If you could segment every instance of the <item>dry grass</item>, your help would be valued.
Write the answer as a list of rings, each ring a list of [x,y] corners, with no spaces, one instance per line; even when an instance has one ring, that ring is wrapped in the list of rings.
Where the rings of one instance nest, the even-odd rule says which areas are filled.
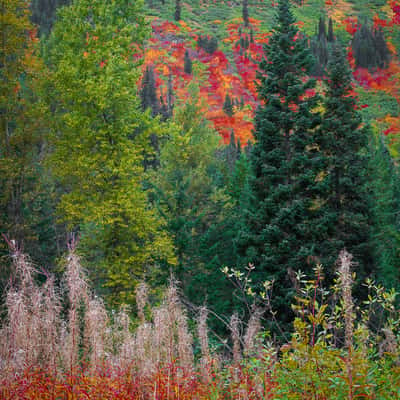
[[[314,340],[314,333],[324,330],[324,314],[320,311],[316,314],[315,299],[309,302],[314,311],[305,315],[313,316],[313,321],[298,321],[293,339],[281,349],[284,358],[278,359],[275,348],[267,348],[259,335],[262,331],[262,309],[254,308],[242,337],[242,323],[236,313],[232,315],[229,325],[232,344],[232,359],[220,364],[220,356],[211,350],[207,324],[208,312],[206,307],[200,308],[197,318],[197,332],[200,354],[196,362],[193,352],[194,342],[187,312],[180,299],[178,285],[172,279],[161,305],[152,308],[148,303],[148,288],[143,282],[136,289],[139,326],[132,332],[130,309],[123,307],[113,314],[108,313],[102,300],[91,292],[78,256],[72,249],[67,258],[62,290],[57,289],[53,277],[48,275],[44,284],[38,284],[35,278],[38,273],[25,255],[15,248],[12,253],[15,275],[6,294],[7,317],[0,331],[0,398],[9,399],[182,399],[313,399],[315,393],[327,393],[318,399],[341,398],[379,398],[374,392],[378,387],[383,398],[393,398],[400,383],[398,326],[393,312],[379,333],[379,339],[366,329],[367,324],[363,320],[364,334],[356,322],[356,309],[351,293],[353,281],[351,256],[343,251],[339,258],[339,283],[341,294],[341,315],[344,322],[345,348],[333,348],[322,336]],[[319,364],[326,367],[326,376],[344,376],[336,386],[331,382],[325,387],[317,380]],[[312,388],[322,386],[311,395],[306,390],[301,395],[295,379],[302,375],[312,383]],[[384,361],[378,364],[371,354],[370,348],[375,348]],[[370,384],[371,376],[376,380]],[[337,396],[329,398],[331,392]],[[278,393],[286,393],[284,398]]]

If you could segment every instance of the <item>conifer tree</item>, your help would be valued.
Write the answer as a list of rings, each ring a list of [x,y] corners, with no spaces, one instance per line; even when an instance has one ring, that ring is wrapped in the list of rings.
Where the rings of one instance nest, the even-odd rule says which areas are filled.
[[[390,52],[387,46],[383,31],[381,27],[379,27],[374,30],[374,37],[375,47],[377,54],[377,64],[379,68],[383,68],[387,66],[387,65],[390,60]]]
[[[43,34],[48,35],[53,25],[56,18],[56,13],[58,8],[68,4],[72,1],[68,0],[32,0],[31,3],[32,16],[31,18],[33,23],[37,24],[39,28],[39,35]]]
[[[140,97],[143,110],[150,109],[153,117],[159,114],[161,105],[158,98],[156,90],[156,85],[153,67],[151,66],[147,66],[144,75],[142,82],[142,85],[140,93]]]
[[[233,116],[234,113],[232,100],[228,93],[226,94],[224,102],[223,107],[224,112],[230,117]]]
[[[192,73],[192,63],[188,50],[185,51],[184,62],[184,72],[187,74],[191,75]]]
[[[174,101],[173,80],[173,77],[171,72],[168,77],[167,99],[167,103],[168,115],[170,117],[173,115]]]
[[[236,161],[240,158],[240,154],[241,152],[239,147],[237,147],[241,145],[239,139],[237,144],[236,142],[235,135],[233,129],[231,131],[230,140],[229,144],[228,144],[221,149],[220,159],[221,157],[223,161],[223,163],[228,171],[228,174],[231,174],[235,167],[236,163]]]
[[[372,30],[368,25],[366,21],[364,22],[354,35],[352,42],[352,47],[357,68],[366,68],[371,69],[382,68],[390,61],[390,53],[387,46],[382,29],[378,29]]]
[[[181,0],[175,0],[175,10],[174,17],[175,21],[180,21],[181,19]]]
[[[35,27],[30,23],[29,2],[22,0],[10,0],[2,3],[0,21],[0,29],[2,40],[0,48],[0,232],[6,235],[31,254],[33,261],[53,265],[57,249],[54,229],[55,223],[51,216],[54,205],[52,201],[53,190],[47,179],[48,174],[43,164],[43,158],[45,153],[43,145],[49,129],[51,119],[49,115],[49,110],[44,100],[44,85],[47,85],[48,71],[39,55],[38,41]],[[8,252],[4,241],[0,239],[0,257]]]
[[[244,23],[244,26],[247,27],[249,26],[249,15],[248,4],[248,0],[242,0],[242,15]]]
[[[325,72],[329,59],[329,54],[331,50],[331,46],[334,41],[332,19],[329,20],[329,26],[328,35],[326,34],[325,19],[321,16],[320,18],[316,35],[311,39],[310,44],[311,49],[313,54],[315,58],[315,62],[311,72],[313,76],[318,76],[316,77],[324,76]]]
[[[52,71],[51,89],[49,94],[54,105],[57,128],[53,140],[54,151],[50,160],[53,172],[58,179],[64,190],[59,207],[59,213],[70,228],[81,232],[80,250],[95,271],[92,275],[100,285],[110,290],[106,293],[112,301],[130,303],[134,301],[134,284],[162,262],[174,262],[172,243],[164,228],[163,220],[150,205],[143,187],[144,170],[143,166],[144,154],[150,151],[150,134],[161,131],[158,123],[142,112],[137,87],[140,78],[142,61],[132,55],[132,45],[138,53],[142,48],[147,29],[140,2],[129,0],[75,0],[71,6],[62,9],[51,34],[49,46],[49,60]]]
[[[327,89],[324,104],[324,113],[320,130],[316,136],[318,148],[319,164],[321,171],[318,178],[317,190],[320,195],[313,207],[319,215],[319,221],[315,225],[316,230],[320,232],[319,255],[328,275],[328,280],[333,278],[335,262],[339,253],[344,247],[354,256],[354,260],[358,263],[357,274],[361,279],[371,272],[372,260],[370,236],[371,216],[369,195],[366,185],[369,168],[367,145],[368,141],[368,129],[361,126],[361,117],[356,108],[356,100],[352,93],[352,75],[348,64],[339,43],[335,43],[328,67]]]
[[[373,226],[372,236],[377,272],[377,279],[387,288],[394,287],[399,290],[400,282],[400,205],[398,194],[399,171],[384,142],[384,137],[373,138],[371,145],[371,168],[372,174],[371,178],[373,199],[372,198]]]
[[[317,97],[303,98],[307,89],[314,87],[315,81],[305,79],[313,61],[304,39],[299,34],[288,0],[279,1],[276,23],[269,43],[265,48],[265,58],[260,65],[260,76],[259,95],[264,104],[259,107],[256,113],[254,134],[255,140],[250,157],[254,177],[251,182],[252,200],[247,219],[238,237],[237,246],[243,263],[252,262],[255,266],[255,276],[258,281],[272,280],[276,282],[274,292],[274,306],[281,320],[288,321],[290,317],[290,299],[291,287],[288,277],[288,270],[305,270],[307,266],[307,258],[314,253],[314,239],[315,233],[311,221],[312,188],[316,173],[313,168],[312,131],[319,122],[319,117],[312,112],[317,102]]]
[[[326,33],[326,29],[325,20],[321,15],[320,17],[318,27],[318,39],[324,38],[325,40],[327,36]]]
[[[328,31],[327,40],[329,43],[333,43],[335,40],[333,27],[333,23],[332,18],[329,18]]]

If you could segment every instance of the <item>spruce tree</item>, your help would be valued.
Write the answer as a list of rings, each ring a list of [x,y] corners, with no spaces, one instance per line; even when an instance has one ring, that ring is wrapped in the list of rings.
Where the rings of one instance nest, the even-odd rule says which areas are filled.
[[[39,28],[39,34],[49,34],[50,31],[56,18],[56,12],[58,8],[68,4],[72,1],[68,0],[33,0],[29,3],[31,3],[32,16],[31,18],[33,23],[37,24]]]
[[[327,36],[326,33],[326,29],[325,20],[321,15],[320,17],[318,27],[318,39],[324,38],[325,40]]]
[[[378,280],[387,288],[394,287],[398,290],[400,286],[400,203],[397,196],[399,173],[398,169],[384,142],[384,137],[378,137],[373,140],[371,146],[371,151],[372,191],[373,197],[371,206],[373,215],[373,228],[372,237],[377,270]]]
[[[184,62],[184,72],[187,74],[191,75],[192,73],[192,62],[190,58],[190,56],[188,50],[185,51]]]
[[[249,17],[248,4],[248,0],[242,0],[242,14],[245,28],[249,26]]]
[[[368,26],[366,20],[359,30],[355,34],[352,43],[352,47],[357,67],[363,68],[367,68],[372,70],[385,67],[390,60],[390,53],[387,46],[382,29],[377,29],[373,30]]]
[[[224,112],[230,117],[232,117],[234,113],[233,106],[233,104],[230,96],[228,95],[230,94],[226,94],[224,102],[223,107]]]
[[[290,307],[292,290],[288,277],[288,271],[306,270],[307,266],[307,258],[314,253],[314,239],[315,233],[312,226],[311,195],[316,173],[313,169],[312,130],[318,125],[319,117],[311,111],[317,103],[317,97],[303,98],[306,90],[315,86],[315,82],[307,79],[306,75],[312,65],[313,59],[304,39],[299,34],[288,0],[281,0],[279,4],[276,24],[269,42],[265,49],[266,57],[260,64],[259,78],[261,82],[258,89],[259,96],[263,103],[256,112],[254,137],[255,141],[250,157],[254,176],[251,183],[252,193],[252,205],[246,212],[248,216],[238,236],[237,245],[242,265],[251,261],[255,266],[255,277],[259,283],[268,280],[275,280],[273,305],[281,321],[289,321],[291,317]]]
[[[220,157],[223,161],[223,163],[228,172],[228,175],[231,174],[235,167],[236,162],[240,158],[241,150],[237,147],[241,145],[239,139],[237,145],[235,135],[233,129],[231,131],[230,140],[229,144],[223,147],[220,152]]]
[[[390,52],[387,46],[387,45],[382,28],[378,27],[378,28],[374,30],[374,37],[375,47],[377,55],[377,66],[380,68],[384,68],[389,63],[390,59]]]
[[[173,80],[173,77],[171,72],[168,77],[167,99],[167,103],[168,115],[170,117],[173,115],[174,101]]]
[[[140,97],[143,110],[150,108],[153,116],[159,115],[161,106],[156,92],[156,84],[155,80],[154,71],[151,66],[147,66],[143,77],[141,90],[140,93]]]
[[[174,17],[175,21],[180,21],[181,17],[181,0],[175,0],[175,10]]]
[[[357,273],[360,278],[364,277],[371,271],[372,259],[370,244],[370,234],[371,216],[368,192],[366,185],[368,173],[368,129],[361,126],[361,117],[356,108],[356,100],[352,93],[352,74],[340,45],[335,43],[328,67],[327,89],[324,104],[324,112],[321,127],[316,136],[317,141],[320,173],[317,182],[317,190],[319,195],[314,205],[315,210],[319,215],[319,219],[315,226],[320,235],[320,241],[318,245],[319,256],[326,269],[328,280],[333,279],[335,262],[340,251],[344,248],[354,255],[354,260],[358,263]]]
[[[331,43],[335,41],[334,35],[333,24],[332,18],[329,18],[328,31],[327,39],[329,43]]]

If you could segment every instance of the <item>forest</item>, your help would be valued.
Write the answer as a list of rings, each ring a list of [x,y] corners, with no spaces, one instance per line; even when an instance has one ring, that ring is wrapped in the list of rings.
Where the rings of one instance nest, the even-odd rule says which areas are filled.
[[[262,400],[400,399],[400,1],[396,0],[144,0],[0,0],[0,399]]]

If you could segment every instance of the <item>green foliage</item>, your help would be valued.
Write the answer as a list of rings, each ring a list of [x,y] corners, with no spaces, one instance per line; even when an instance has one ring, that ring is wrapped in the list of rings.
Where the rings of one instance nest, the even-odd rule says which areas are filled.
[[[370,238],[371,216],[369,193],[367,186],[368,178],[368,154],[367,147],[370,130],[366,127],[361,125],[361,117],[356,108],[356,100],[352,93],[352,75],[339,44],[335,44],[328,68],[327,88],[324,101],[324,112],[321,126],[316,135],[316,144],[319,150],[317,154],[320,173],[316,182],[316,200],[313,206],[318,217],[314,227],[320,235],[317,253],[321,258],[321,262],[331,271],[335,264],[339,252],[344,248],[353,254],[358,263],[358,276],[362,279],[373,271],[373,261]],[[327,274],[332,279],[333,271]]]
[[[160,159],[160,168],[153,173],[154,196],[168,223],[169,233],[174,239],[178,261],[178,266],[174,273],[181,282],[185,294],[194,304],[203,304],[205,298],[212,309],[220,314],[225,313],[231,306],[231,293],[220,269],[224,262],[231,261],[233,233],[230,226],[231,220],[227,218],[232,209],[230,197],[220,183],[221,179],[221,166],[216,154],[220,147],[218,133],[212,129],[204,118],[196,84],[192,83],[190,87],[191,98],[177,104],[169,130],[169,139],[161,146]]]
[[[371,169],[372,173],[371,186],[373,193],[373,201],[371,206],[373,213],[373,218],[374,228],[372,234],[372,238],[374,246],[374,250],[379,279],[386,288],[398,287],[400,283],[400,271],[398,267],[400,264],[400,224],[399,213],[400,207],[398,193],[399,172],[382,138],[377,137],[371,144]]]
[[[62,9],[49,41],[49,61],[52,70],[51,83],[51,97],[56,125],[53,137],[54,151],[50,159],[52,170],[64,189],[58,209],[61,217],[73,229],[78,229],[81,233],[80,250],[92,264],[95,269],[94,276],[102,281],[109,290],[109,297],[112,301],[133,302],[133,285],[154,266],[161,262],[174,263],[172,244],[164,229],[164,222],[149,205],[146,193],[143,189],[143,168],[144,154],[151,151],[149,144],[149,134],[161,132],[157,122],[150,120],[148,114],[140,112],[140,104],[136,88],[140,76],[141,50],[147,31],[140,1],[123,0],[123,2],[78,0],[68,7]]]
[[[374,317],[370,311],[374,308],[366,303],[356,320],[352,346],[348,349],[339,346],[341,321],[345,321],[348,317],[346,309],[342,303],[335,305],[334,309],[330,308],[328,298],[329,292],[323,289],[321,282],[321,270],[313,280],[304,280],[304,276],[299,278],[297,304],[294,308],[298,316],[294,323],[294,331],[291,341],[281,348],[282,356],[277,365],[275,371],[277,382],[276,394],[286,399],[313,399],[317,398],[328,399],[346,399],[369,398],[389,399],[397,396],[399,378],[397,374],[398,367],[392,362],[397,356],[394,346],[390,349],[384,341],[379,344],[380,336],[372,330],[368,330],[367,326],[373,324]],[[383,308],[387,307],[391,308],[390,301],[383,300],[389,296],[389,292],[379,291],[371,295],[371,300],[385,304]],[[375,351],[379,346],[386,349],[388,356],[381,362],[378,355]],[[396,323],[386,327],[390,333],[397,330]],[[331,290],[336,293],[341,290],[339,280],[338,285]],[[385,375],[390,383],[382,381]]]
[[[260,76],[259,96],[264,102],[256,112],[255,123],[255,142],[250,156],[254,177],[251,182],[252,195],[251,206],[247,213],[246,220],[238,235],[238,246],[243,266],[250,262],[256,266],[256,281],[261,282],[267,280],[276,281],[276,289],[273,301],[275,310],[281,319],[287,322],[291,319],[289,309],[291,293],[290,283],[287,277],[288,270],[298,270],[306,267],[308,257],[314,254],[315,239],[318,235],[311,223],[312,215],[312,187],[317,173],[312,166],[312,156],[313,130],[319,121],[319,116],[313,112],[318,97],[302,98],[306,91],[314,87],[315,82],[311,80],[303,81],[312,64],[312,57],[303,38],[294,39],[299,34],[288,1],[282,0],[279,4],[276,26],[266,48],[266,59],[260,63]]]
[[[14,0],[3,3],[0,17],[2,37],[2,44],[0,51],[0,232],[31,253],[33,261],[53,267],[58,244],[53,213],[54,202],[52,197],[54,193],[53,186],[49,180],[48,173],[42,164],[45,151],[44,141],[50,124],[49,112],[44,100],[44,85],[49,74],[39,55],[35,30],[29,20],[29,4],[25,1]],[[6,243],[0,239],[0,257],[8,253]],[[6,266],[9,260],[5,258],[1,261]]]

